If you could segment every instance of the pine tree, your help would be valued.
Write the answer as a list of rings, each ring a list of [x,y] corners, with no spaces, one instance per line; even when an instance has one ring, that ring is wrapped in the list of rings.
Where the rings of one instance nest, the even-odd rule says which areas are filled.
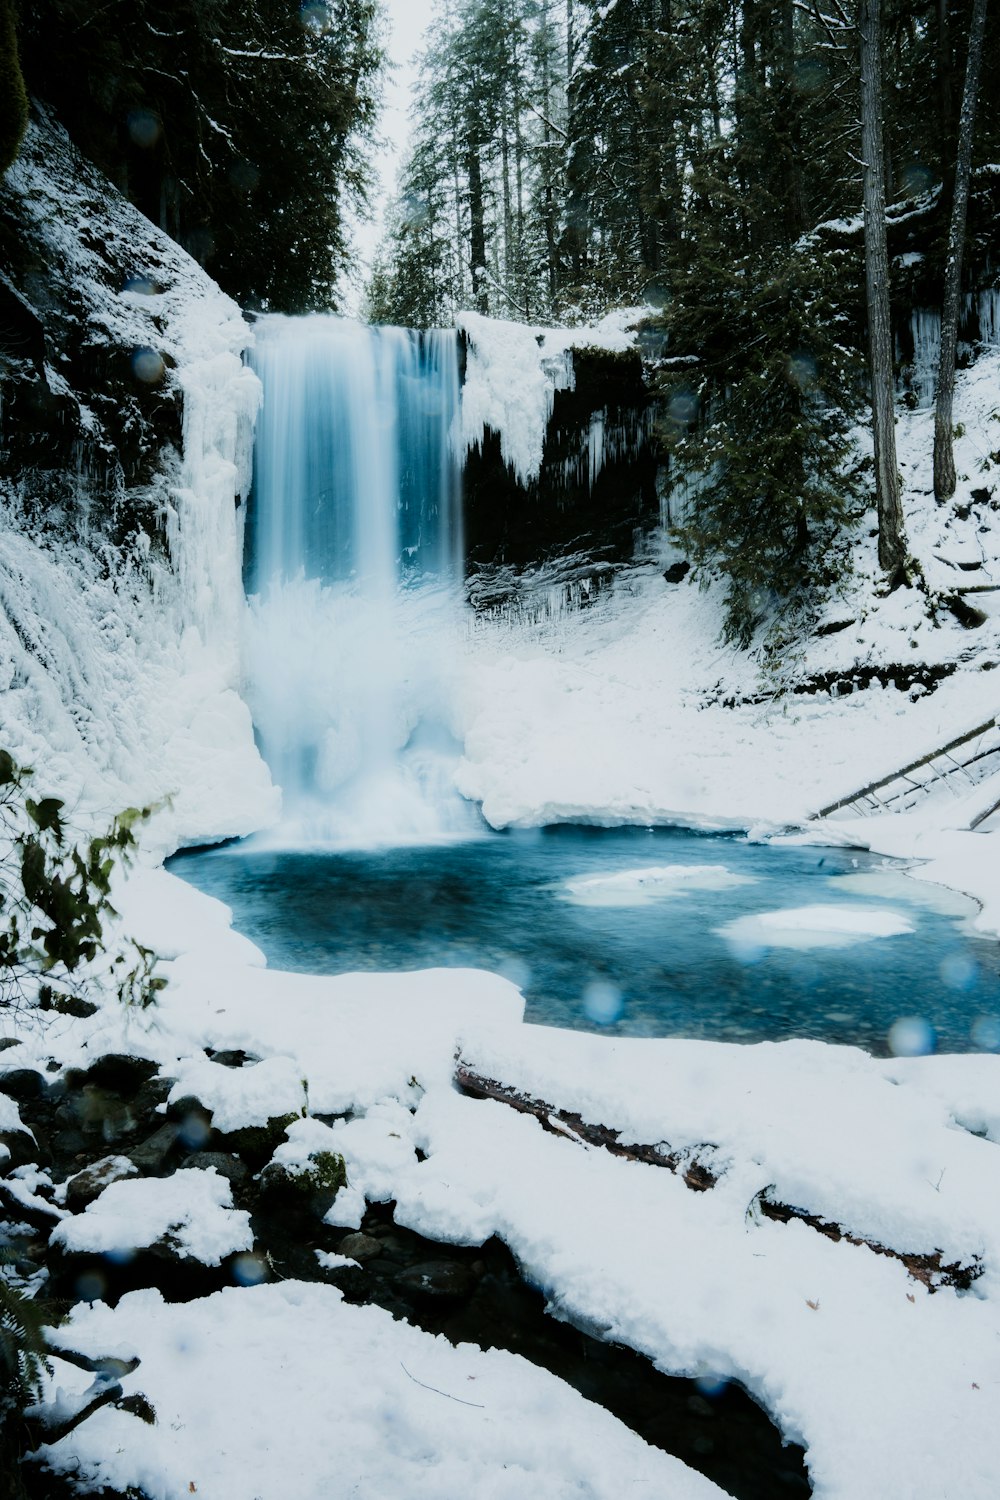
[[[987,5],[985,0],[975,0],[967,54],[967,64],[958,138],[954,188],[945,271],[945,279],[941,325],[941,349],[936,402],[933,470],[935,497],[939,502],[951,497],[956,487],[952,426],[955,373],[962,271],[971,176],[974,125],[978,102],[979,80],[982,67]]]
[[[189,249],[246,306],[294,312],[335,305],[339,278],[347,258],[347,210],[364,202],[368,183],[362,144],[374,125],[380,58],[377,0],[318,0],[301,8],[280,0],[179,0],[167,14],[154,0],[113,0],[97,8],[87,0],[35,0],[23,19],[23,62],[30,89],[53,107],[77,143],[148,216]]]
[[[16,158],[28,121],[28,101],[19,61],[13,4],[13,0],[0,0],[0,176],[4,173]]]

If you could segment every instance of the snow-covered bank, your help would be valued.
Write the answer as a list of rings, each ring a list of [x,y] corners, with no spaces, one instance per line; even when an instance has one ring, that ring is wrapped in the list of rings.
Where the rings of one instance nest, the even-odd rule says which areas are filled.
[[[110,1008],[87,1021],[62,1018],[15,1049],[21,1066],[53,1056],[84,1066],[108,1050],[157,1057],[180,1091],[202,1097],[221,1123],[288,1115],[292,1088],[323,1116],[293,1123],[283,1160],[322,1144],[345,1157],[348,1180],[326,1218],[330,1226],[358,1225],[366,1200],[396,1201],[396,1221],[437,1240],[473,1245],[500,1234],[557,1315],[641,1351],[662,1370],[745,1383],[789,1437],[802,1441],[819,1500],[993,1500],[1000,1473],[986,1413],[1000,1394],[1000,1170],[996,1056],[877,1061],[855,1049],[803,1043],[743,1047],[684,1041],[616,1040],[523,1025],[514,986],[474,970],[311,979],[268,971],[234,949],[223,911],[163,873],[143,872],[123,901],[129,926],[178,955],[165,969],[171,981],[154,1015],[128,1017]],[[144,1392],[160,1415],[157,1429],[120,1410],[99,1413],[48,1456],[122,1488],[134,1483],[156,1500],[191,1482],[234,1496],[280,1496],[282,1474],[241,1439],[263,1377],[264,1348],[294,1348],[254,1423],[279,1459],[293,1460],[275,1430],[302,1434],[300,1492],[318,1497],[330,1480],[315,1434],[328,1431],[352,1474],[371,1464],[383,1487],[363,1493],[416,1493],[432,1474],[442,1495],[477,1492],[516,1465],[522,1492],[551,1497],[618,1494],[623,1473],[678,1497],[715,1492],[541,1376],[504,1357],[450,1349],[369,1309],[344,1308],[334,1287],[289,1284],[218,1292],[210,1301],[168,1308],[151,1292],[126,1297],[117,1309],[79,1309],[60,1336],[67,1347],[140,1356],[127,1390]],[[470,1068],[688,1163],[696,1159],[717,1178],[709,1191],[693,1192],[680,1175],[554,1134],[501,1103],[459,1096],[452,1083],[456,1047]],[[971,1268],[973,1290],[929,1289],[898,1260],[848,1239],[832,1241],[807,1222],[776,1223],[759,1212],[765,1194],[874,1244]],[[571,1454],[589,1455],[588,1430],[600,1435],[611,1464],[584,1473]],[[203,1047],[252,1052],[243,1068],[210,1061]],[[53,1383],[74,1391],[85,1380],[61,1365]],[[195,949],[183,952],[194,904],[201,906]],[[98,1212],[60,1222],[64,1241]],[[447,1395],[479,1404],[452,1414]]]
[[[941,601],[931,613],[922,590],[883,594],[872,535],[858,530],[853,571],[818,623],[822,632],[782,638],[778,628],[750,654],[720,643],[720,597],[714,587],[702,593],[690,581],[669,585],[651,568],[637,568],[587,607],[536,625],[483,621],[472,629],[460,707],[465,742],[457,783],[496,828],[554,822],[663,823],[772,832],[806,822],[819,808],[937,748],[1000,711],[1000,592],[1000,528],[996,479],[1000,434],[1000,354],[990,350],[958,378],[956,416],[964,430],[956,443],[960,487],[952,505],[938,508],[931,493],[932,412],[901,411],[899,441],[908,534],[933,594],[974,586],[967,600],[987,616],[977,628],[965,629]],[[997,817],[974,836],[960,832],[1000,788],[990,781],[969,798],[931,795],[921,814],[817,827],[818,839],[853,840],[884,853],[935,861],[933,877],[974,895],[984,906],[983,929],[1000,931]]]
[[[259,399],[259,384],[240,357],[252,335],[237,307],[187,254],[140,215],[75,151],[59,128],[40,116],[4,183],[6,212],[22,219],[38,316],[23,303],[23,315],[44,345],[45,364],[6,367],[5,399],[27,389],[42,412],[58,407],[63,430],[77,430],[76,470],[27,466],[0,484],[4,532],[0,544],[0,739],[18,759],[43,771],[46,788],[105,818],[127,804],[171,798],[153,837],[163,850],[186,840],[249,832],[274,814],[274,792],[253,743],[250,715],[240,699],[239,626],[243,609],[241,500],[249,490],[253,423]],[[111,470],[107,482],[92,478],[97,455]],[[91,514],[98,502],[113,515]]]

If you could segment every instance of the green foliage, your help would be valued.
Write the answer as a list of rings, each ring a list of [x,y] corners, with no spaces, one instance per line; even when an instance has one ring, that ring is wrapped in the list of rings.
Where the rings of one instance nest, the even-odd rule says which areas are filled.
[[[811,187],[789,163],[798,157],[809,96],[789,85],[809,47],[791,31],[787,0],[758,7],[753,34],[743,36],[743,67],[734,103],[740,130],[717,137],[695,156],[683,228],[666,259],[665,282],[673,292],[663,318],[670,355],[661,378],[666,414],[664,425],[676,536],[704,580],[720,577],[727,585],[724,636],[746,646],[763,619],[792,603],[804,604],[835,582],[840,554],[830,545],[858,496],[859,461],[848,432],[863,395],[850,311],[856,298],[856,261],[802,231],[815,210]]]
[[[115,819],[107,833],[76,844],[69,835],[63,801],[50,796],[36,800],[27,794],[32,772],[17,765],[8,752],[0,751],[0,976],[0,1008],[37,1003],[40,1009],[79,1014],[82,1002],[79,993],[83,979],[112,984],[121,1002],[146,1007],[165,983],[154,975],[155,955],[137,943],[123,943],[108,952],[105,941],[105,923],[116,914],[110,898],[112,879],[117,866],[127,862],[135,846],[135,826],[151,814],[152,808],[126,810]]]
[[[292,313],[332,307],[348,256],[348,218],[366,200],[368,177],[363,148],[371,136],[378,102],[377,79],[382,60],[378,0],[321,0],[301,5],[282,0],[181,0],[165,9],[157,0],[34,0],[24,17],[22,48],[24,72],[33,93],[52,106],[80,148],[156,223],[178,240],[245,306]]]
[[[18,55],[13,0],[0,0],[0,175],[4,174],[16,158],[28,121],[28,101]]]
[[[47,1368],[47,1350],[44,1338],[44,1321],[42,1308],[3,1274],[2,1263],[10,1258],[9,1251],[0,1248],[0,1422],[5,1408],[22,1407],[39,1394],[42,1378]]]

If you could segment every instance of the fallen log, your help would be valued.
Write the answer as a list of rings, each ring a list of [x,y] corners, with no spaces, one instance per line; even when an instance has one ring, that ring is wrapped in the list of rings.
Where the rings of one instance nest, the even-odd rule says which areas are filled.
[[[677,1153],[662,1145],[623,1144],[618,1131],[584,1121],[579,1114],[559,1109],[522,1093],[507,1085],[476,1074],[459,1061],[456,1066],[455,1081],[461,1091],[473,1097],[501,1102],[520,1112],[534,1116],[548,1132],[601,1148],[624,1159],[666,1168],[682,1177],[692,1191],[707,1191],[715,1185],[716,1177],[709,1169],[687,1153]]]
[[[786,1223],[796,1220],[807,1225],[834,1242],[845,1241],[853,1245],[864,1246],[875,1253],[899,1260],[913,1279],[923,1284],[932,1292],[945,1285],[966,1291],[983,1272],[983,1263],[977,1258],[969,1266],[958,1262],[943,1263],[943,1252],[939,1250],[932,1253],[904,1252],[891,1249],[871,1240],[853,1234],[841,1226],[800,1209],[772,1200],[765,1189],[758,1201],[761,1214],[772,1221]]]
[[[592,1124],[576,1113],[555,1107],[496,1080],[479,1075],[458,1058],[453,1079],[460,1091],[471,1097],[496,1101],[536,1118],[545,1130],[586,1146],[598,1147],[624,1159],[669,1170],[680,1177],[691,1191],[703,1192],[712,1189],[719,1178],[692,1153],[675,1151],[665,1142],[654,1145],[621,1142],[621,1132],[601,1124]],[[945,1285],[966,1291],[985,1269],[978,1257],[966,1266],[959,1262],[944,1263],[943,1252],[901,1252],[879,1244],[798,1207],[777,1202],[766,1188],[752,1204],[762,1217],[784,1224],[796,1219],[835,1242],[842,1240],[902,1262],[909,1275],[932,1292]],[[706,1143],[702,1151],[714,1149]]]

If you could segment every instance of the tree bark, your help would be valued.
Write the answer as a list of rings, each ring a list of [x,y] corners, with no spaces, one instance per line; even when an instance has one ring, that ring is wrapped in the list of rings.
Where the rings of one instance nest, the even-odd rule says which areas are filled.
[[[470,214],[470,262],[473,296],[477,311],[488,314],[485,221],[482,171],[478,150],[474,146],[467,151],[466,166],[469,190]]]
[[[933,474],[935,499],[940,503],[952,496],[956,487],[953,441],[953,409],[962,267],[971,176],[972,150],[985,32],[987,0],[974,0],[965,80],[959,125],[953,200],[945,268],[941,326],[940,362],[936,396]]]
[[[881,68],[881,0],[860,0],[858,25],[860,50],[864,230],[870,378],[872,403],[876,497],[878,513],[878,560],[894,583],[902,581],[907,548],[901,500],[895,437],[895,405],[885,204]]]
[[[668,1170],[681,1178],[690,1190],[701,1193],[713,1190],[718,1180],[713,1171],[699,1162],[697,1152],[674,1152],[665,1143],[649,1144],[622,1142],[620,1131],[587,1121],[577,1113],[567,1111],[522,1092],[504,1082],[478,1074],[458,1056],[453,1080],[461,1091],[471,1097],[496,1101],[537,1119],[544,1130],[585,1147],[598,1148],[626,1160]],[[974,1256],[969,1263],[955,1262],[945,1263],[942,1252],[908,1252],[894,1250],[801,1208],[774,1200],[770,1187],[757,1195],[751,1207],[763,1217],[781,1223],[800,1221],[835,1242],[842,1240],[901,1261],[910,1275],[933,1291],[944,1285],[968,1289],[984,1270],[982,1261]]]

